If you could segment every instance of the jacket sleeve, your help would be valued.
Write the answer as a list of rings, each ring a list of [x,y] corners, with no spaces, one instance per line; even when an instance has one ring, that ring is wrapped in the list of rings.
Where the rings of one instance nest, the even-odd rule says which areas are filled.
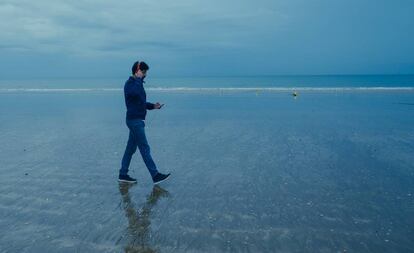
[[[134,82],[136,83],[132,83],[126,87],[125,91],[125,95],[128,97],[138,97],[141,102],[142,103],[146,103],[145,95],[145,91],[143,89],[143,83],[142,79],[138,79]],[[148,110],[148,105],[146,105],[146,106]]]
[[[138,85],[134,84],[130,84],[125,87],[125,95],[130,97],[134,97],[141,96],[141,92]]]
[[[149,102],[146,102],[146,109],[148,110],[150,110],[154,109],[154,104]]]

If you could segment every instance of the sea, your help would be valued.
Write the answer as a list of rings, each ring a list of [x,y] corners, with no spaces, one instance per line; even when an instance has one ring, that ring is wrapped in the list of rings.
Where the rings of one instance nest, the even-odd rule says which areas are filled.
[[[189,90],[217,90],[221,88],[228,90],[272,90],[276,91],[293,90],[320,90],[318,91],[341,90],[411,90],[414,86],[414,75],[295,75],[281,75],[279,76],[256,76],[234,77],[151,77],[146,78],[146,87],[150,90],[178,90],[182,91]],[[122,89],[124,83],[129,76],[116,78],[87,78],[79,79],[75,78],[57,79],[29,79],[7,80],[0,80],[0,92],[15,91],[54,91],[59,90],[63,91],[67,90],[80,91],[107,90]]]

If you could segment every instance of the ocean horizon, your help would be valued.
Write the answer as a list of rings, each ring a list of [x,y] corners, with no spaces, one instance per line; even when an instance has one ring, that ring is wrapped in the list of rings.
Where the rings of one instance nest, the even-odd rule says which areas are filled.
[[[414,75],[279,75],[271,76],[205,77],[153,77],[150,75],[146,80],[145,88],[149,90],[170,91],[242,91],[280,91],[303,90],[330,91],[382,90],[414,90]],[[6,79],[0,80],[0,92],[29,91],[115,91],[122,90],[124,83],[128,77],[128,74],[124,77],[116,78],[79,78],[33,79]]]

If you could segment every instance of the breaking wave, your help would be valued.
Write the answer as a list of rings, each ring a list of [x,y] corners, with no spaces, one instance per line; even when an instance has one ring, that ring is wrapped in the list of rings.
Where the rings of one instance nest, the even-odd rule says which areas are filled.
[[[147,87],[146,91],[173,92],[288,92],[299,91],[332,92],[342,92],[365,91],[414,91],[414,87],[157,87]],[[122,92],[123,88],[0,88],[0,93],[23,92],[31,93],[30,92],[52,93],[65,92]]]

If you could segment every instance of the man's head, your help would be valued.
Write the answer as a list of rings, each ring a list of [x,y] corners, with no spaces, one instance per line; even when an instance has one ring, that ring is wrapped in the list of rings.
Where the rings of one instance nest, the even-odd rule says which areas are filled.
[[[149,67],[145,62],[141,61],[142,62],[138,61],[134,63],[131,70],[132,70],[132,75],[143,77],[146,76],[146,73],[149,69]]]

